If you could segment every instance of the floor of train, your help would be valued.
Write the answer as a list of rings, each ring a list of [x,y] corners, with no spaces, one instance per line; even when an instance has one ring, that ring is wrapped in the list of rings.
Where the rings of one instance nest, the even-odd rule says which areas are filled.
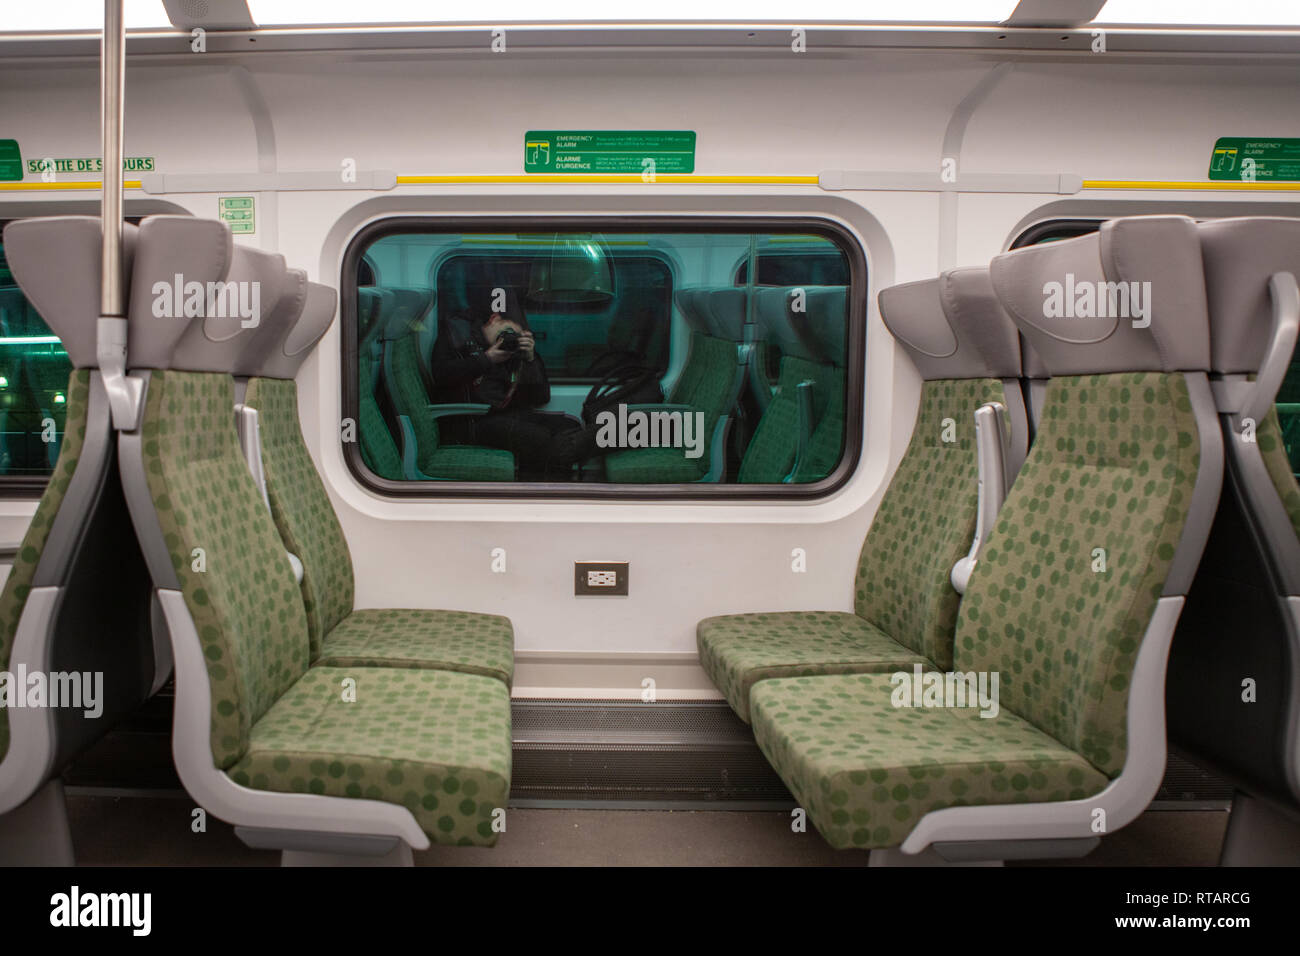
[[[866,854],[831,849],[815,832],[793,833],[788,810],[511,808],[506,830],[495,849],[439,847],[415,854],[416,865],[507,866],[551,865],[566,866],[854,866],[866,863]],[[209,817],[205,834],[191,832],[193,804],[184,794],[128,796],[69,789],[67,802],[77,860],[81,865],[245,866],[278,864],[278,853],[244,847],[228,825]],[[1217,861],[1229,814],[1226,803],[1193,807],[1171,806],[1151,809],[1123,830],[1107,837],[1090,856],[1056,865],[1095,866],[1213,866]]]

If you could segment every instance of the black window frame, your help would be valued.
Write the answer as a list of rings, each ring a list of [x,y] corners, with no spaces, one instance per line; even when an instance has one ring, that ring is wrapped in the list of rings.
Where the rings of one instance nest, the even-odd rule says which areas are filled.
[[[362,487],[387,499],[459,499],[681,501],[802,501],[827,497],[843,487],[857,470],[864,442],[863,406],[865,391],[867,315],[870,275],[865,250],[848,229],[832,219],[813,216],[657,216],[592,214],[584,216],[391,216],[367,224],[353,236],[343,254],[340,283],[342,419],[360,424],[357,317],[357,278],[360,259],[373,242],[390,235],[425,231],[462,232],[618,232],[773,233],[820,235],[839,245],[849,260],[847,392],[844,447],[839,463],[829,476],[810,484],[741,484],[737,482],[663,485],[572,482],[522,482],[400,481],[379,476],[369,469],[362,458],[359,434],[353,442],[340,442],[346,467]]]

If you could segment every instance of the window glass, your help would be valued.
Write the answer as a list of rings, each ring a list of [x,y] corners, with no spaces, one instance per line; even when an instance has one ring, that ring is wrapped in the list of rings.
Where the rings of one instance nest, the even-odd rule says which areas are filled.
[[[639,232],[633,226],[595,231],[460,232],[429,228],[383,231],[356,250],[352,283],[360,461],[378,477],[399,482],[507,482],[620,485],[810,485],[834,473],[846,448],[845,419],[852,261],[843,239],[831,233],[711,231],[688,227]]]
[[[66,414],[66,391],[71,365],[60,342],[26,299],[14,280],[0,242],[0,476],[45,477],[52,472],[63,433]]]

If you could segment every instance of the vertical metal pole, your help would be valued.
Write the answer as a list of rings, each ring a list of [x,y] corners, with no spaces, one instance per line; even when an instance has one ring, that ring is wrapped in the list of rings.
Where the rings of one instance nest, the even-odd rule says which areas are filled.
[[[100,314],[97,323],[97,356],[101,379],[108,395],[114,428],[132,432],[138,425],[143,395],[143,379],[127,375],[127,339],[128,331],[123,246],[123,100],[125,51],[123,0],[104,0],[104,27],[101,44],[101,104],[102,152],[101,229],[102,233]]]
[[[123,129],[124,43],[123,0],[104,0],[104,26],[101,42],[102,193],[101,204],[102,239],[101,274],[101,315],[105,317],[125,317],[122,251],[123,171]]]

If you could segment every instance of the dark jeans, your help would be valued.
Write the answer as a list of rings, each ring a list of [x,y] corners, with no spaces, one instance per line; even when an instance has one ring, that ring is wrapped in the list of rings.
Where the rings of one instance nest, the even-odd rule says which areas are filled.
[[[469,440],[474,444],[509,450],[515,455],[520,481],[570,481],[578,449],[571,434],[581,427],[574,419],[559,413],[549,413],[526,409],[495,411],[469,421]]]

